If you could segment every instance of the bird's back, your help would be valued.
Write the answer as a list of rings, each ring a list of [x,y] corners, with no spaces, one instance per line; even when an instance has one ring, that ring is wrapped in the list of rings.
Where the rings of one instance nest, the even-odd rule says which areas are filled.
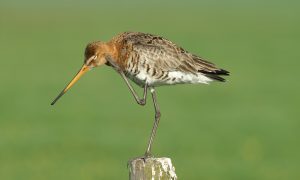
[[[226,81],[219,75],[229,75],[229,72],[222,69],[218,68],[213,64],[195,55],[190,53],[172,42],[162,37],[150,34],[135,32],[125,32],[115,37],[112,41],[117,44],[119,44],[120,52],[119,61],[127,76],[140,86],[144,86],[145,83],[151,86],[155,86],[171,84],[188,83],[207,83],[213,80]]]

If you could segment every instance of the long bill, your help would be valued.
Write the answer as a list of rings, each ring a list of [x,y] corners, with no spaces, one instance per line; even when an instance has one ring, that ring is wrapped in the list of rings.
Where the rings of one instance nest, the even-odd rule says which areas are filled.
[[[89,71],[90,68],[86,65],[84,64],[77,74],[75,76],[71,81],[61,92],[53,101],[51,104],[52,105],[54,105],[60,97],[66,93],[80,78],[83,75],[88,71]]]

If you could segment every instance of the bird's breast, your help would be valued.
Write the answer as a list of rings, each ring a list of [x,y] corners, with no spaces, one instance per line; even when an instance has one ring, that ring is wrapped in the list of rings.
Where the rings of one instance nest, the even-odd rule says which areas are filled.
[[[138,85],[142,87],[146,84],[150,86],[158,86],[170,84],[174,84],[177,77],[171,78],[173,77],[169,76],[169,72],[161,70],[162,69],[157,68],[146,63],[142,63],[142,62],[135,64],[128,62],[128,64],[126,70],[126,76]]]

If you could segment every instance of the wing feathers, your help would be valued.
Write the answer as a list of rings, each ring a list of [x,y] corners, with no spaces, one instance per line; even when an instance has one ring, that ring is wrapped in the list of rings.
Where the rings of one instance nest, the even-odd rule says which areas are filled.
[[[194,74],[201,73],[206,76],[214,80],[223,81],[226,80],[219,75],[229,75],[229,72],[223,69],[217,68],[214,64],[186,51],[172,42],[159,36],[149,34],[129,32],[122,34],[124,41],[131,44],[132,50],[139,54],[139,57],[145,59],[147,64],[166,72],[178,71],[187,72]]]

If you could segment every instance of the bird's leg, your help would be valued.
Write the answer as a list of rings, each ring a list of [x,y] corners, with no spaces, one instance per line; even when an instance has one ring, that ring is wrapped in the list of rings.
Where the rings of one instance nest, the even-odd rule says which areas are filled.
[[[136,92],[133,88],[128,80],[128,79],[125,75],[123,71],[121,72],[119,72],[122,77],[126,83],[126,84],[130,90],[136,101],[139,105],[145,105],[146,103],[147,92],[148,86],[146,83],[144,87],[143,98],[139,98],[138,94]]]
[[[155,137],[158,126],[160,119],[161,115],[158,104],[157,103],[155,90],[152,86],[150,90],[151,92],[153,101],[155,112],[155,119],[154,124],[152,129],[150,138],[148,144],[147,151],[146,149],[145,156],[146,158],[151,156],[151,150],[154,138]]]
[[[148,86],[146,83],[144,87],[143,98],[139,98],[138,94],[136,92],[132,86],[131,85],[128,79],[122,69],[115,63],[114,62],[111,58],[110,56],[106,56],[106,59],[115,70],[119,73],[126,83],[126,84],[130,90],[136,101],[139,105],[145,105],[146,103],[147,92]]]

